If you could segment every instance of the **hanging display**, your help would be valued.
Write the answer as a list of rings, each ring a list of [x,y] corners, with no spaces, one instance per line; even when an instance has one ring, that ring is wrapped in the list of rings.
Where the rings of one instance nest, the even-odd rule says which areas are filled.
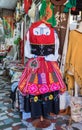
[[[13,37],[13,32],[14,28],[13,23],[13,17],[11,16],[5,16],[7,17],[3,17],[3,24],[4,30],[5,38],[8,38]]]
[[[55,5],[62,5],[68,0],[51,0],[51,2]]]
[[[50,23],[53,27],[56,25],[56,20],[54,14],[54,8],[53,4],[49,1],[49,3],[47,0],[43,0],[42,3],[40,10],[40,19],[46,22],[46,23]]]

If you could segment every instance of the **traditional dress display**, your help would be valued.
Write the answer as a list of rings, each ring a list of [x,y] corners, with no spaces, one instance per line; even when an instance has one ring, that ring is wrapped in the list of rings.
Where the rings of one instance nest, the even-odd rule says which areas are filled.
[[[20,81],[18,87],[21,93],[25,96],[27,96],[28,101],[27,101],[29,106],[30,105],[29,109],[27,109],[27,113],[29,111],[31,111],[31,116],[34,117],[38,117],[41,115],[45,116],[51,112],[58,114],[59,110],[59,98],[58,101],[55,105],[55,99],[60,96],[59,95],[60,92],[64,92],[66,89],[66,87],[62,79],[60,71],[58,65],[57,61],[58,57],[58,51],[59,43],[58,39],[57,34],[54,29],[55,28],[52,28],[50,24],[45,23],[42,21],[38,21],[34,23],[30,26],[30,27],[27,34],[27,41],[25,47],[25,56],[29,58],[24,71],[20,79]]]

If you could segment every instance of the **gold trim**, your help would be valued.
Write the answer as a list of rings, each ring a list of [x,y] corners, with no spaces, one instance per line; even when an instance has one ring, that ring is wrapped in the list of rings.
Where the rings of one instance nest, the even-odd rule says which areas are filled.
[[[34,102],[37,102],[38,100],[38,96],[35,96],[34,98]]]

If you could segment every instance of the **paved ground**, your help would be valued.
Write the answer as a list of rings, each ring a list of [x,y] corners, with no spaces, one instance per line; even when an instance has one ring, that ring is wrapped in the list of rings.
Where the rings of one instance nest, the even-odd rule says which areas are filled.
[[[31,122],[25,121],[22,120],[20,114],[20,112],[12,109],[11,101],[10,96],[10,86],[11,86],[9,78],[7,77],[0,76],[0,130],[42,130],[38,128],[39,129],[36,129],[33,127]],[[57,116],[59,117],[54,117],[54,120],[51,120],[52,123],[50,127],[45,129],[41,129],[44,130],[82,130],[82,123],[76,123],[72,121],[72,123],[73,124],[69,125],[69,121],[70,117],[68,116]]]

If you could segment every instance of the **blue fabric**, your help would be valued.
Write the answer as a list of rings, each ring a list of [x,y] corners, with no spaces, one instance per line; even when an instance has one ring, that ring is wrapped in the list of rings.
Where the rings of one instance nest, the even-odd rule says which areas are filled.
[[[14,82],[11,86],[11,90],[13,93],[18,85],[18,82]]]

